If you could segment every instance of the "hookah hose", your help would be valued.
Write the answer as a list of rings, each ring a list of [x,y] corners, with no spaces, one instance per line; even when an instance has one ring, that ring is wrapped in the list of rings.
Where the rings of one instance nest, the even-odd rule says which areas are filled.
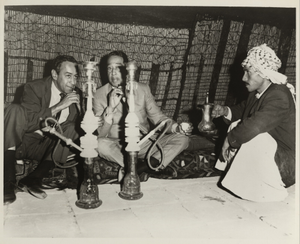
[[[147,161],[149,168],[155,171],[159,171],[159,170],[164,168],[163,164],[164,160],[164,150],[159,141],[165,134],[172,125],[172,121],[171,119],[167,119],[163,121],[154,129],[146,136],[141,140],[141,142],[148,138],[153,141],[153,143],[149,149],[148,153],[147,154]],[[159,150],[161,154],[161,159],[159,164],[157,167],[153,167],[150,162],[150,158],[153,153],[152,152],[155,148],[156,146]],[[165,127],[157,138],[153,138],[152,135],[154,135],[155,132],[161,128],[161,127]],[[144,133],[147,134],[147,130],[144,128],[140,126],[140,130]]]
[[[71,163],[67,163],[61,164],[55,161],[54,157],[55,151],[56,153],[57,148],[61,141],[61,140],[58,136],[58,139],[54,148],[52,152],[52,159],[55,165],[59,167],[64,169],[72,167],[77,165],[78,163],[79,162]],[[45,123],[46,127],[51,127],[48,125],[48,121],[52,121],[54,123],[53,128],[55,130],[54,128],[58,128],[60,134],[62,135],[63,133],[63,131],[60,124],[59,125],[58,121],[51,117],[45,119]],[[48,131],[51,133],[51,130]],[[76,149],[80,149],[78,148],[76,147]]]

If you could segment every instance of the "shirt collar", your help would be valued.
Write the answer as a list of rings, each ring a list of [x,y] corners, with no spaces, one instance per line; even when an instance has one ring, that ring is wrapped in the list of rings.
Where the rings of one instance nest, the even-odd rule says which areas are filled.
[[[257,92],[255,96],[258,100],[269,87],[272,83],[271,83],[260,93]]]
[[[61,91],[59,91],[57,87],[55,85],[53,81],[52,82],[51,89],[52,95],[56,96],[57,98],[57,96],[60,97]]]

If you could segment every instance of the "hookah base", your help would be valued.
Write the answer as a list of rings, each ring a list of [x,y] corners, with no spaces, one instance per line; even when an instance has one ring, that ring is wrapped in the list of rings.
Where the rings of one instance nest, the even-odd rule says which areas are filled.
[[[143,194],[142,192],[137,193],[133,194],[123,193],[125,192],[119,192],[118,196],[119,194],[119,197],[123,198],[121,199],[130,200],[137,200],[141,198],[142,198]]]
[[[85,209],[91,209],[98,208],[102,203],[102,201],[101,200],[97,200],[92,202],[86,202],[79,200],[78,199],[75,203],[77,207]]]
[[[97,185],[95,185],[89,184],[89,179],[88,181],[82,184],[80,188],[80,191],[79,196],[80,194],[79,201],[78,199],[75,203],[77,207],[85,209],[93,209],[99,207],[102,203],[98,196],[98,189]]]

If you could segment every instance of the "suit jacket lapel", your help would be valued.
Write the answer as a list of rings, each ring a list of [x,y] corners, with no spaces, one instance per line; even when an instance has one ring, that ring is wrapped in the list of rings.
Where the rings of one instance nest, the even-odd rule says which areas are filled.
[[[245,112],[243,118],[247,118],[248,117],[256,110],[259,98],[258,100],[255,96],[255,94],[250,94],[248,100],[249,98],[248,106],[246,106]]]
[[[46,90],[44,98],[45,100],[46,107],[49,108],[51,97],[51,90],[52,80],[51,76],[47,78],[45,82],[46,84],[45,88]]]
[[[73,121],[74,118],[77,113],[77,109],[75,104],[71,104],[69,107],[69,114],[67,120],[72,121]]]

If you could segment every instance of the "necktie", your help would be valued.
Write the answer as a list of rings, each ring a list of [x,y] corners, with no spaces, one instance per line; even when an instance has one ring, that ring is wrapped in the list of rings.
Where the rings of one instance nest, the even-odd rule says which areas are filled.
[[[58,112],[55,117],[55,118],[58,122],[61,115],[61,112],[62,110]],[[60,101],[61,102],[65,96],[65,94],[64,93],[60,93],[61,98]]]

